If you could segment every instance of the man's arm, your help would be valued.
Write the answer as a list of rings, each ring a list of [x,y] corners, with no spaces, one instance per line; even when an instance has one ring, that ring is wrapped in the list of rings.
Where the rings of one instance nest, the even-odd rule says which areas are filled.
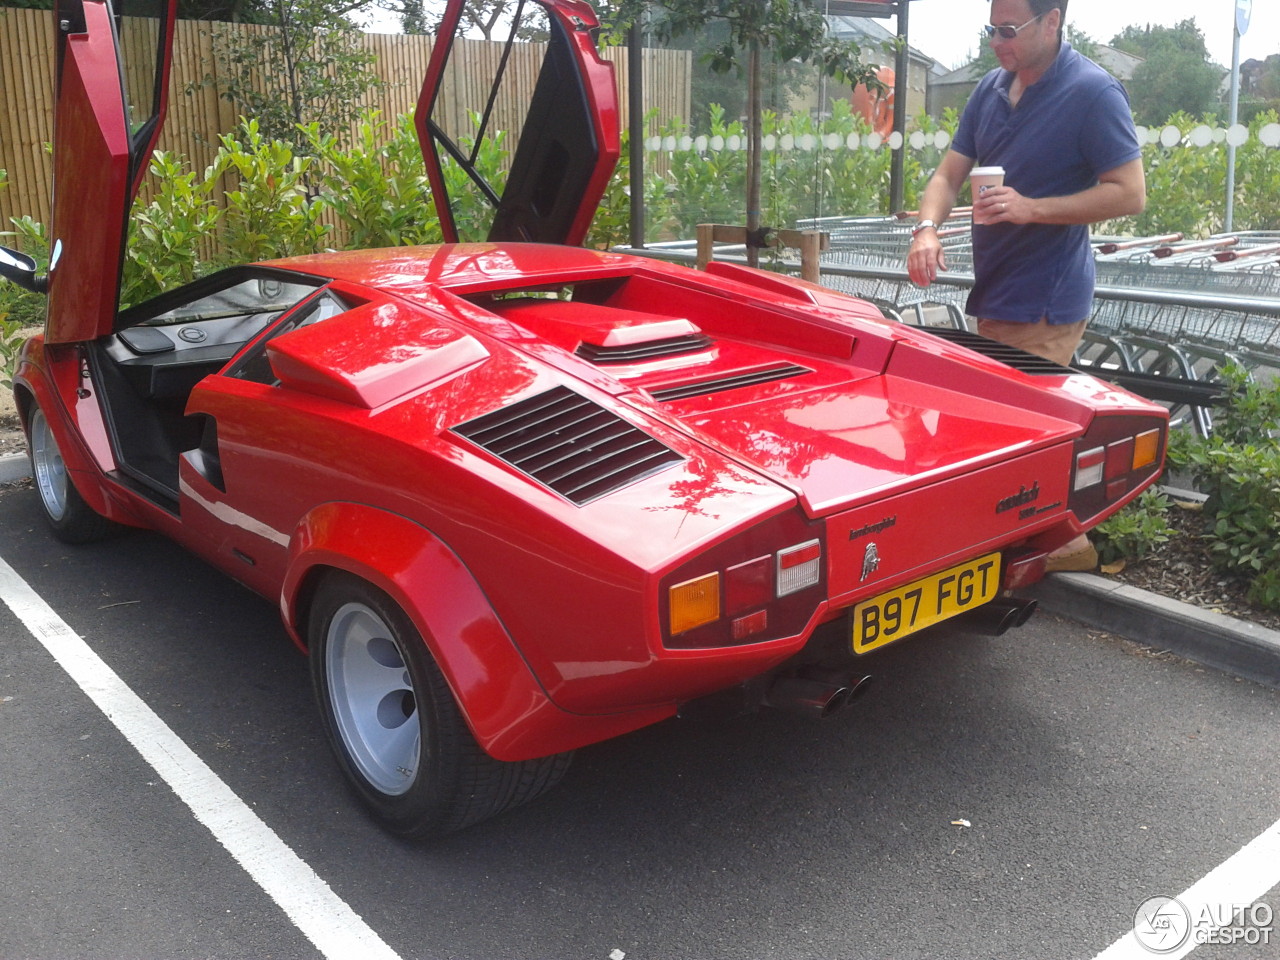
[[[951,213],[962,186],[974,164],[973,159],[949,149],[927,185],[920,204],[919,215],[921,221],[929,220],[941,225]],[[913,236],[908,257],[908,271],[913,282],[919,286],[929,286],[936,278],[939,270],[946,270],[943,251],[936,229],[926,228]]]
[[[1099,175],[1099,184],[1073,195],[1033,199],[1023,196],[1011,187],[990,188],[975,205],[975,215],[989,223],[1006,222],[1018,224],[1037,223],[1070,225],[1095,223],[1119,217],[1140,214],[1146,203],[1145,175],[1141,157]]]

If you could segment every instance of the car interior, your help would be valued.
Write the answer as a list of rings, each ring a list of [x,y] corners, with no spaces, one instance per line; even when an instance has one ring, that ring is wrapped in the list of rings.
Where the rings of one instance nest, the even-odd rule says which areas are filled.
[[[247,344],[289,313],[289,321],[279,325],[272,335],[339,313],[346,307],[331,295],[320,291],[324,282],[265,268],[240,268],[224,271],[121,312],[116,333],[92,343],[89,369],[103,400],[109,429],[122,473],[156,502],[175,509],[178,501],[178,462],[181,454],[213,443],[212,425],[184,414],[190,392],[202,378],[222,370]],[[257,343],[228,373],[265,384],[275,382],[262,343]],[[216,442],[206,453],[216,462]]]

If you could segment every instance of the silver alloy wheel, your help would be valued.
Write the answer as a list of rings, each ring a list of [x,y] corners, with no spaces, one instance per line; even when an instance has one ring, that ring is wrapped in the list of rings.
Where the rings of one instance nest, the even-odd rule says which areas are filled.
[[[65,464],[47,420],[42,410],[37,407],[33,410],[29,426],[29,439],[34,477],[41,500],[50,518],[56,522],[62,520],[66,515],[68,507],[68,479]]]
[[[341,606],[329,622],[325,647],[325,670],[333,712],[341,739],[353,763],[372,787],[389,796],[398,796],[408,791],[415,782],[421,755],[421,739],[416,692],[403,655],[390,628],[378,613],[364,603],[350,602]]]

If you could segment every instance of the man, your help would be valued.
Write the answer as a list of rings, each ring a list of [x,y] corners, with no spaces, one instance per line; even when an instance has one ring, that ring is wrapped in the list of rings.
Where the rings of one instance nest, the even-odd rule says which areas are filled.
[[[983,78],[967,104],[952,145],[925,190],[908,257],[909,276],[917,285],[928,286],[947,265],[935,226],[945,221],[974,165],[1005,167],[1005,185],[988,189],[974,204],[973,245],[975,284],[966,304],[980,334],[1069,365],[1092,309],[1094,268],[1088,224],[1141,212],[1145,205],[1145,175],[1127,96],[1120,83],[1076,51],[1062,37],[1067,0],[992,0],[988,33],[1000,67]],[[1095,550],[1083,536],[1050,556],[1050,570],[1091,569],[1098,563]]]

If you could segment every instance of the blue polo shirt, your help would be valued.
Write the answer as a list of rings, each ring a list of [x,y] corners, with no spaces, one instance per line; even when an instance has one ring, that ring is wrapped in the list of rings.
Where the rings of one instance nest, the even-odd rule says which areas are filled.
[[[1009,92],[1014,74],[998,67],[980,81],[964,110],[951,148],[974,161],[977,166],[1004,166],[1006,184],[1029,198],[1070,195],[1096,185],[1099,175],[1141,156],[1127,95],[1121,83],[1063,41],[1056,59],[1043,76],[1024,91],[1016,107],[1010,105]],[[1091,315],[1095,273],[1088,225],[1000,224],[973,226],[975,284],[966,307],[971,316],[1008,322],[1035,322],[1044,317],[1052,324],[1075,323]]]

